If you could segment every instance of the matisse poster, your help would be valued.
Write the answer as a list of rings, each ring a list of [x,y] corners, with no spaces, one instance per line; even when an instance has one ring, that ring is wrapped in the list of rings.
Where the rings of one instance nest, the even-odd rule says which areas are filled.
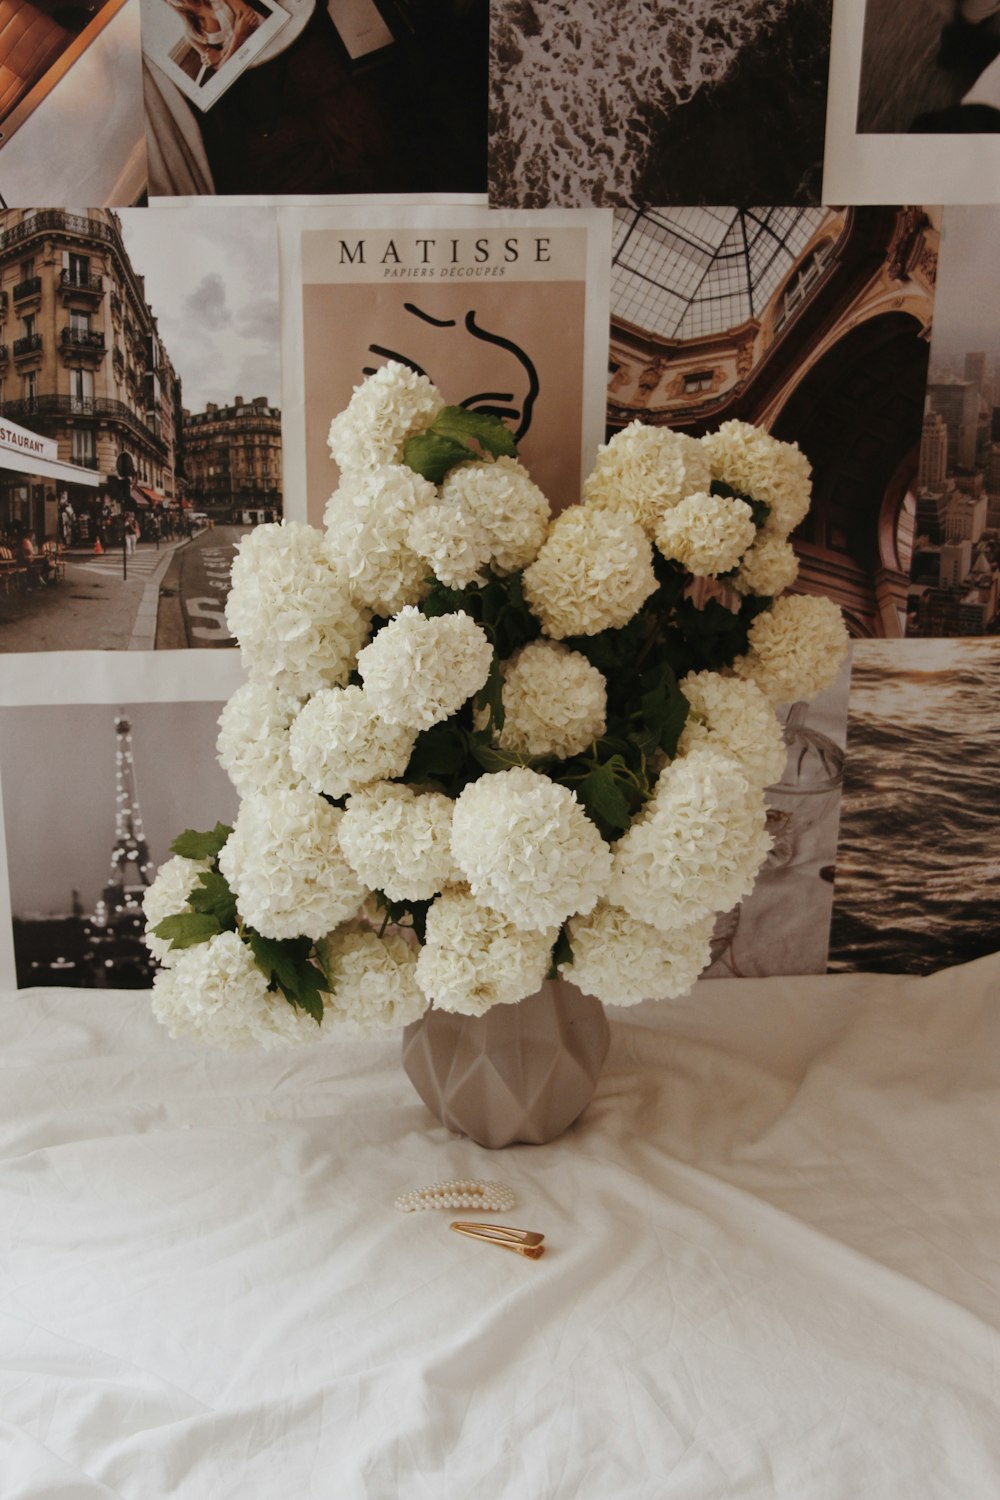
[[[429,376],[450,404],[499,416],[514,433],[522,459],[556,511],[575,500],[603,436],[608,314],[610,213],[530,213],[442,205],[409,209],[287,211],[281,214],[286,389],[285,436],[287,513],[294,518],[296,498],[306,502],[298,517],[318,526],[338,474],[327,448],[328,426],[366,375],[393,359]]]

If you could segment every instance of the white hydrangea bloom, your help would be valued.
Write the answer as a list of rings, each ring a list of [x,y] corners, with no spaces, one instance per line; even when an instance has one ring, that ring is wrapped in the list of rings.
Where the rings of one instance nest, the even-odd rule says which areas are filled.
[[[305,524],[286,522],[258,526],[240,542],[232,567],[232,584],[225,607],[229,628],[239,640],[244,662],[252,680],[270,684],[298,696],[346,681],[369,631],[369,623],[351,601],[342,576],[329,560],[322,534]]]
[[[641,526],[650,539],[664,515],[687,495],[708,490],[711,478],[707,456],[697,439],[665,427],[648,425],[635,420],[598,449],[598,457],[593,471],[584,483],[583,494],[585,504],[608,509]]]
[[[353,685],[319,692],[304,706],[292,724],[289,737],[291,762],[295,771],[314,791],[338,798],[374,781],[403,775],[412,752],[415,736],[413,730],[383,720],[361,688]]]
[[[513,458],[502,456],[492,461],[479,461],[459,465],[448,472],[441,487],[442,501],[457,506],[481,527],[489,546],[489,557],[496,573],[507,575],[526,567],[535,557],[545,537],[550,515],[549,503],[523,466]]]
[[[590,635],[626,624],[656,589],[651,546],[642,528],[606,510],[574,506],[565,510],[551,522],[548,534],[534,562],[525,571],[523,581],[526,600],[548,636],[559,639],[575,635]]]
[[[666,1000],[686,995],[709,961],[715,917],[711,915],[665,933],[605,902],[599,902],[592,913],[570,919],[567,936],[574,956],[572,964],[560,965],[561,974],[584,991],[610,1005],[629,1006],[648,1000]]]
[[[611,865],[611,852],[572,791],[527,768],[519,767],[486,775],[465,788],[455,803],[452,830],[452,852],[477,901],[494,909],[517,926],[536,931],[559,925],[569,914],[590,910],[606,887]]]
[[[555,756],[563,760],[583,751],[595,739],[603,735],[606,727],[607,691],[604,676],[582,655],[555,641],[539,640],[522,647],[503,665],[503,690],[504,724],[497,741],[501,748],[525,756]]]
[[[191,909],[188,898],[197,884],[201,873],[211,868],[211,860],[192,860],[176,854],[159,867],[152,883],[145,891],[142,902],[146,923],[143,941],[155,959],[163,965],[171,965],[180,950],[172,949],[168,941],[155,935],[152,929],[167,917],[189,913]]]
[[[403,784],[379,783],[350,796],[339,831],[342,850],[364,886],[383,892],[392,901],[425,901],[462,878],[451,855],[450,838],[454,801],[440,793],[418,792]]]
[[[326,1000],[325,1026],[335,1021],[351,1033],[364,1035],[400,1029],[419,1019],[429,1004],[416,979],[417,949],[399,932],[388,931],[381,937],[357,921],[350,921],[335,929],[318,944],[318,952],[334,990]]]
[[[152,1012],[174,1038],[192,1037],[212,1045],[235,1050],[258,1046],[268,1049],[323,1040],[330,1034],[305,1012],[292,1006],[280,991],[270,992],[266,977],[257,966],[249,949],[236,932],[224,932],[205,942],[177,952],[173,967],[156,975],[152,991]]]
[[[765,829],[766,811],[762,791],[750,785],[735,761],[708,748],[696,748],[688,755],[671,763],[661,774],[653,797],[616,845],[607,899],[633,916],[664,931],[685,926],[713,912],[730,908],[751,889],[757,872],[771,845]]]
[[[779,595],[793,584],[798,575],[799,563],[791,543],[781,536],[761,534],[743,558],[737,575],[730,583],[738,593],[772,597]]]
[[[465,612],[427,618],[409,605],[384,627],[358,656],[358,670],[364,682],[366,696],[384,720],[420,731],[447,718],[486,683],[494,651],[483,629]]]
[[[787,703],[812,698],[834,681],[850,644],[839,608],[826,597],[784,594],[754,620],[749,632],[749,652],[733,663],[733,670],[739,675],[756,683],[773,703]]]
[[[437,489],[427,480],[403,465],[386,465],[374,470],[347,474],[327,503],[324,518],[327,551],[336,566],[346,573],[352,599],[361,607],[385,617],[395,614],[405,605],[418,603],[427,591],[427,567],[423,558],[409,546],[408,533],[412,520],[423,508],[437,502]]]
[[[416,979],[423,992],[437,1009],[479,1016],[496,1004],[514,1003],[538,991],[546,978],[557,928],[540,931],[526,930],[513,925],[494,910],[482,906],[465,889],[451,889],[442,893],[428,910],[425,942],[417,958]]]
[[[268,684],[249,682],[238,688],[224,707],[218,721],[217,753],[219,762],[241,795],[299,784],[301,778],[292,765],[290,755],[289,728],[300,708],[300,699]]]
[[[722,424],[716,432],[706,434],[701,440],[710,459],[712,477],[757,500],[766,503],[771,509],[762,529],[766,534],[785,537],[798,525],[808,511],[811,499],[811,464],[796,443],[781,442],[763,430],[748,423],[733,419]]]
[[[427,570],[448,587],[463,588],[476,581],[482,581],[482,571],[490,559],[490,540],[478,520],[455,504],[438,503],[427,507],[415,515],[409,526],[407,536],[408,544],[421,558]]]
[[[691,709],[678,745],[678,754],[683,757],[699,746],[705,746],[733,758],[752,786],[764,788],[779,780],[784,772],[787,752],[782,729],[770,701],[754,683],[708,671],[690,674],[681,681],[680,688]]]
[[[329,452],[343,474],[401,462],[404,442],[411,436],[428,429],[445,404],[443,397],[427,377],[396,361],[390,361],[355,388],[348,407],[332,420],[328,436]]]
[[[344,814],[315,793],[304,790],[281,790],[269,794],[254,794],[242,802],[233,831],[219,855],[219,868],[228,880],[243,919],[264,936],[278,939],[302,936],[318,939],[343,920],[355,915],[367,892],[345,859],[339,843],[339,826]]]
[[[750,507],[744,501],[700,491],[684,498],[660,520],[655,530],[656,545],[665,557],[679,561],[696,577],[714,576],[734,569],[757,536]]]

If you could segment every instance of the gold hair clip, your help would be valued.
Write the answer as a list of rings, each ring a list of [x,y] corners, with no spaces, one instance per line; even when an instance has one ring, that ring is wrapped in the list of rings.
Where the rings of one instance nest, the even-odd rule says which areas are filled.
[[[453,1221],[449,1227],[462,1234],[491,1243],[532,1259],[539,1259],[544,1253],[543,1234],[491,1223],[476,1223]]]

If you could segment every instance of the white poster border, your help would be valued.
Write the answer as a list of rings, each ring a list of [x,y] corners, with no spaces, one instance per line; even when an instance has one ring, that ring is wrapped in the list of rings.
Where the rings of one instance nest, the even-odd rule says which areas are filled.
[[[112,704],[120,701],[181,702],[227,700],[246,679],[238,649],[196,650],[186,648],[151,652],[45,651],[0,655],[0,707]]]
[[[823,204],[970,204],[994,202],[1000,199],[1000,134],[889,134],[859,133],[856,127],[863,51],[866,0],[834,0],[822,200]]]

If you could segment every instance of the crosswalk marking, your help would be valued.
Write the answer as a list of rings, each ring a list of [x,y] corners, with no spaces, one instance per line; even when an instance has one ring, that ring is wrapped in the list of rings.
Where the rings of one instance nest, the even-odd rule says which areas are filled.
[[[123,562],[121,552],[93,556],[85,560],[73,558],[67,559],[67,568],[101,575],[122,578]],[[154,551],[147,553],[139,552],[127,558],[127,568],[128,576],[148,576],[154,572],[164,559],[165,553]]]

